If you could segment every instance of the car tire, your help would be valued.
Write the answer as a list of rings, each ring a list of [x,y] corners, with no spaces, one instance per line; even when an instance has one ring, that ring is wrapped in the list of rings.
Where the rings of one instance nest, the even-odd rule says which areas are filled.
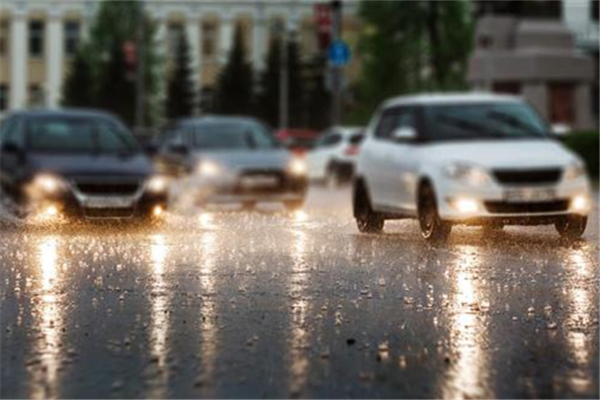
[[[288,211],[295,211],[301,209],[304,205],[304,199],[300,200],[294,200],[286,201],[283,203],[285,207]]]
[[[566,217],[560,219],[555,222],[555,227],[560,236],[564,238],[573,240],[581,237],[585,231],[587,224],[587,216],[574,215]]]
[[[340,186],[340,180],[338,174],[337,169],[334,163],[330,163],[326,169],[325,180],[325,186],[330,189],[334,189]]]
[[[363,233],[378,233],[382,232],[385,222],[384,218],[372,209],[369,193],[362,181],[358,181],[355,185],[353,200],[354,215],[357,223],[358,230]]]
[[[446,241],[452,229],[452,225],[448,222],[441,219],[439,215],[435,193],[431,185],[425,182],[422,186],[419,192],[418,205],[418,217],[421,234],[426,241],[432,243],[442,243]]]

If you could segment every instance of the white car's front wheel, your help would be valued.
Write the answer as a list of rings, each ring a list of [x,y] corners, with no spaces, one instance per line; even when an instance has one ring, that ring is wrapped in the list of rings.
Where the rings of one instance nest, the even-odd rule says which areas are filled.
[[[555,227],[560,236],[572,240],[580,238],[583,234],[586,228],[587,224],[587,216],[576,215],[572,215],[559,220],[555,223]]]
[[[421,190],[419,191],[418,208],[418,218],[422,237],[427,241],[433,243],[437,243],[444,242],[448,237],[452,228],[451,224],[441,219],[439,215],[434,191],[430,184],[426,183],[421,186]]]
[[[380,233],[383,229],[385,221],[383,217],[373,210],[371,203],[369,194],[365,186],[362,181],[359,181],[355,184],[353,200],[354,214],[359,231],[363,233]]]

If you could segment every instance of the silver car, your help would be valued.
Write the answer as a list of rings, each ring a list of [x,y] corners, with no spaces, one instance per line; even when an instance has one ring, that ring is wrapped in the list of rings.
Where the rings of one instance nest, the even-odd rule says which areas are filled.
[[[255,119],[243,117],[226,117],[212,116],[179,120],[168,133],[158,156],[158,169],[166,173],[184,178],[186,194],[191,194],[196,204],[225,203],[240,203],[246,208],[252,208],[258,202],[281,202],[289,209],[297,209],[303,205],[307,189],[306,165],[304,160],[293,155],[278,143],[268,128]]]

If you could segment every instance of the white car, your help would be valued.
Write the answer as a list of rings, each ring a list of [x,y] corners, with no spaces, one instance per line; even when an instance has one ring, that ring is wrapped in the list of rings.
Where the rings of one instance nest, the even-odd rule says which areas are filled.
[[[447,94],[395,98],[385,102],[376,113],[369,124],[359,157],[353,191],[353,209],[360,232],[380,232],[386,219],[418,218],[423,238],[436,243],[447,238],[454,224],[481,225],[490,230],[498,230],[508,224],[529,225],[554,224],[560,236],[578,239],[584,232],[592,203],[589,183],[582,160],[554,139],[549,127],[529,105],[517,97],[486,94]]]
[[[308,153],[306,157],[309,175],[309,179],[316,181],[325,181],[332,184],[336,184],[350,179],[354,173],[355,165],[359,152],[360,146],[364,136],[362,127],[341,127],[340,126],[330,128],[322,134],[316,142],[313,150]]]

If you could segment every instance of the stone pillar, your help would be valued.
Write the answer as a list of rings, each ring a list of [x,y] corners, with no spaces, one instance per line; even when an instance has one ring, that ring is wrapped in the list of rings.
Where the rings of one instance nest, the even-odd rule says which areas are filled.
[[[20,109],[26,107],[27,103],[28,60],[28,41],[27,14],[25,9],[18,9],[13,15],[11,26],[11,43],[10,47],[11,53],[10,104],[10,109]]]
[[[257,3],[253,26],[252,38],[253,42],[252,47],[252,61],[255,73],[258,73],[264,69],[268,36],[267,33],[267,24],[265,12],[265,7],[264,3]]]
[[[522,95],[540,114],[544,119],[548,120],[549,116],[549,108],[548,89],[546,84],[538,82],[533,83],[524,83],[522,87]]]
[[[233,43],[234,27],[234,20],[233,16],[229,13],[222,15],[221,19],[220,40],[220,60],[222,64],[226,64],[228,56]]]
[[[64,28],[61,13],[54,10],[49,13],[47,34],[45,39],[46,41],[46,94],[46,105],[51,108],[58,107],[60,103],[62,84],[63,80],[64,46]]]
[[[597,121],[593,120],[591,108],[591,83],[587,82],[582,82],[577,85],[575,89],[575,102],[574,106],[576,111],[574,129],[590,129],[597,128]]]

